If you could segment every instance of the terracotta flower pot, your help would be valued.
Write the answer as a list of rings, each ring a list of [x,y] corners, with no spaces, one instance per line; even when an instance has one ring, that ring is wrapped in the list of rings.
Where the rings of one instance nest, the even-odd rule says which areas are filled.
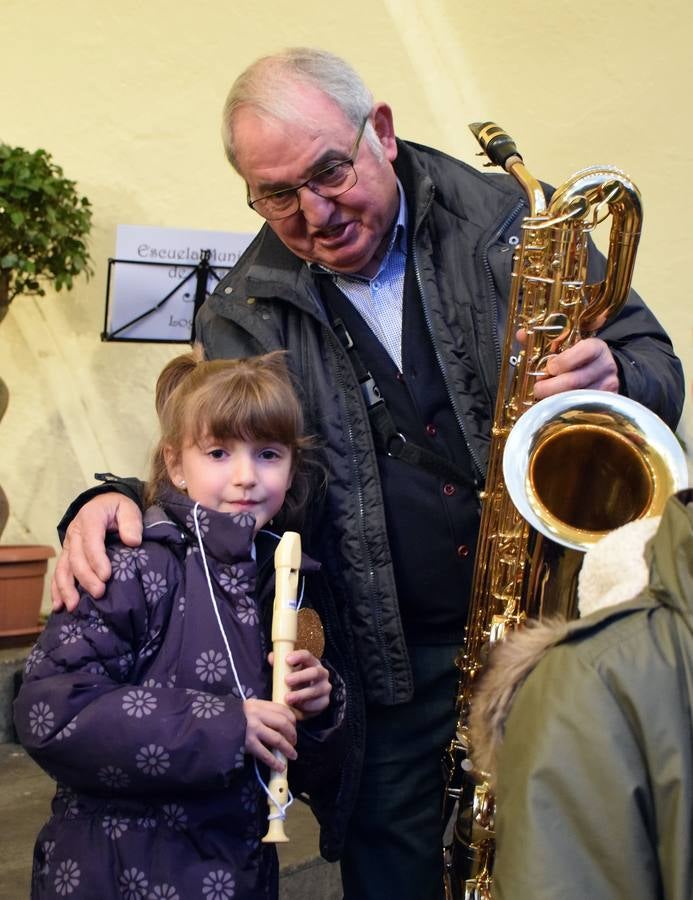
[[[46,545],[0,545],[0,646],[8,646],[28,642],[42,630],[39,619],[45,573],[47,569],[47,560],[55,555],[54,547]]]

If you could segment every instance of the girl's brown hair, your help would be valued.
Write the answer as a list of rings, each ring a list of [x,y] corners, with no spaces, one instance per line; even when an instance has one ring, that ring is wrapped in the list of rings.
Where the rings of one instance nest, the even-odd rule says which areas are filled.
[[[175,457],[187,444],[200,443],[205,439],[277,442],[289,448],[292,454],[293,482],[285,501],[285,512],[294,519],[307,499],[308,481],[304,469],[305,451],[312,447],[312,441],[303,434],[304,426],[303,412],[286,365],[284,351],[278,351],[261,356],[232,360],[205,361],[201,348],[196,347],[192,352],[176,357],[165,366],[157,381],[155,402],[161,430],[160,440],[154,452],[146,495],[146,503],[156,502],[163,488],[172,486],[165,463],[165,448],[171,448]]]

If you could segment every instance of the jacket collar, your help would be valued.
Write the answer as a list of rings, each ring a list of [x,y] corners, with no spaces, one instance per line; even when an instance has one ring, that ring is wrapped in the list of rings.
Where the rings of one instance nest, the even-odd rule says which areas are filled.
[[[186,544],[198,542],[196,522],[206,550],[219,562],[230,563],[250,560],[253,556],[254,519],[246,514],[233,515],[198,506],[186,495],[170,488],[163,491],[159,504],[148,508],[144,517],[144,536]]]
[[[279,239],[268,225],[264,225],[259,233],[257,253],[246,273],[246,293],[251,296],[264,297],[279,297],[293,302],[307,312],[314,314],[320,309],[319,295],[307,265],[292,253]]]
[[[638,610],[657,607],[663,605],[684,616],[693,631],[693,595],[690,588],[693,583],[693,487],[669,497],[654,537],[638,551],[643,552],[649,575],[649,583],[624,602],[603,607],[583,619],[570,622],[566,634],[567,639],[600,627],[609,621]]]
[[[492,236],[497,230],[499,223],[503,222],[523,198],[522,190],[513,178],[504,174],[495,175],[481,172],[465,163],[427,146],[397,140],[398,154],[394,165],[396,173],[404,185],[406,195],[409,199],[409,212],[416,231],[421,224],[434,200],[446,209],[454,210],[456,216],[475,225]],[[467,177],[451,181],[449,176],[451,164],[457,167]]]
[[[205,546],[216,560],[226,564],[255,558],[255,548],[257,544],[258,563],[267,560],[272,560],[281,536],[266,529],[259,531],[254,541],[252,520],[247,515],[233,516],[227,513],[222,513],[203,507],[198,507],[198,521]],[[144,537],[157,539],[180,545],[188,545],[192,542],[197,543],[194,509],[195,504],[187,496],[173,489],[164,489],[159,503],[148,508],[144,514]],[[321,564],[302,552],[301,561],[301,573],[319,572]]]

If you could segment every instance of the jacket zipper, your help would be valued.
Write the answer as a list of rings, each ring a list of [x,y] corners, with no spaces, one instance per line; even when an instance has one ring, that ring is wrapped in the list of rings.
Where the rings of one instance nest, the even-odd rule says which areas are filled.
[[[348,443],[351,455],[351,467],[356,486],[359,514],[359,541],[367,566],[371,608],[374,612],[377,642],[382,649],[381,663],[384,667],[390,694],[393,690],[391,666],[384,639],[380,604],[376,602],[374,585],[375,579],[375,569],[364,528],[365,518],[365,505],[363,489],[355,446],[352,422],[347,400],[347,386],[342,374],[343,370],[340,362],[337,375],[344,400],[344,416]],[[337,357],[343,353],[341,345],[332,331],[328,330],[329,338]]]
[[[489,284],[491,296],[493,301],[493,337],[497,368],[498,374],[500,375],[502,360],[501,358],[502,354],[498,332],[498,308],[497,295],[493,279],[493,275],[488,256],[488,250],[492,243],[500,236],[516,217],[524,204],[524,201],[519,201],[490,239],[485,245],[482,254],[482,260],[485,273]],[[507,314],[506,319],[506,328],[511,326],[509,320],[510,309]],[[498,389],[502,386],[499,384]]]
[[[448,398],[462,436],[476,470],[479,479],[484,480],[484,468],[475,450],[471,445],[461,416],[454,398],[433,329],[429,310],[426,302],[416,249],[416,239],[418,232],[418,226],[413,237],[411,245],[415,276],[421,299],[424,316],[436,358],[443,380]],[[431,193],[419,221],[421,223],[431,204],[435,187]],[[477,486],[480,486],[477,478]]]

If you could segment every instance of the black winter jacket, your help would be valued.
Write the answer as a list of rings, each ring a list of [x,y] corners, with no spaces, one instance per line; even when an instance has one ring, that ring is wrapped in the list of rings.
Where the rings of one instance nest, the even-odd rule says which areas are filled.
[[[326,501],[312,533],[305,534],[307,551],[321,560],[352,637],[367,700],[391,705],[409,700],[412,688],[411,674],[398,608],[373,441],[362,395],[345,352],[331,329],[309,269],[265,226],[233,269],[204,304],[196,321],[197,334],[210,358],[240,357],[285,347],[302,394],[309,428],[324,444],[329,473]],[[438,151],[401,141],[395,168],[405,188],[409,212],[411,257],[428,328],[456,417],[480,478],[484,476],[498,375],[514,244],[527,209],[523,191],[511,176],[483,174]],[[661,326],[633,291],[621,314],[600,333],[618,361],[622,393],[650,407],[674,428],[684,399],[682,369]],[[603,258],[595,251],[591,257],[592,281],[603,271]]]

